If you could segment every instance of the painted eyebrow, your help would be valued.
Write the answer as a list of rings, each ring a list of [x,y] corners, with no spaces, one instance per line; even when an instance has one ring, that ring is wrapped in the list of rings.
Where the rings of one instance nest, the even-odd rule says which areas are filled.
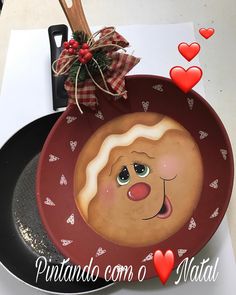
[[[120,156],[120,157],[116,159],[116,161],[112,164],[109,176],[111,175],[113,167],[122,157],[123,157],[125,156]]]
[[[151,159],[155,159],[155,157],[150,156],[145,152],[132,151],[131,153],[143,154],[144,155]]]
[[[145,152],[132,151],[131,153],[133,153],[142,154],[151,159],[155,159],[155,157],[150,156]],[[123,157],[125,156],[120,156],[120,157],[116,159],[116,161],[112,164],[111,169],[109,175],[110,176],[112,172],[113,166]]]

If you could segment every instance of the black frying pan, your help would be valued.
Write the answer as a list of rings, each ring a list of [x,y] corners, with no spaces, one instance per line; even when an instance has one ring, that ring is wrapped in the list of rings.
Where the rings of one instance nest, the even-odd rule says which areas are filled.
[[[44,291],[63,293],[84,293],[93,291],[107,287],[113,283],[99,279],[95,282],[47,282],[43,279],[36,281],[37,270],[35,266],[36,259],[40,256],[44,256],[51,261],[51,265],[58,265],[64,259],[56,250],[48,238],[39,218],[35,197],[35,175],[37,167],[38,157],[48,134],[61,113],[55,113],[36,120],[24,127],[9,139],[7,143],[0,149],[0,197],[1,201],[0,228],[1,243],[0,244],[0,261],[10,272],[23,281],[31,285]],[[49,32],[52,61],[56,59],[60,53],[62,44],[67,38],[67,27],[63,25],[49,27]],[[67,99],[65,91],[63,87],[64,82],[63,78],[56,78],[52,75],[53,97],[53,104],[54,110],[63,107],[67,104]],[[62,36],[60,48],[56,46],[55,37],[57,34]]]

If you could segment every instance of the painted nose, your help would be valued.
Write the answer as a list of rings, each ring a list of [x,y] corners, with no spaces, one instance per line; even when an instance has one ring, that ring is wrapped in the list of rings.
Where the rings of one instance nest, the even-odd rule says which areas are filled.
[[[145,199],[149,194],[151,190],[151,187],[147,184],[143,182],[140,182],[135,184],[130,187],[127,193],[129,199],[135,201],[139,201]]]

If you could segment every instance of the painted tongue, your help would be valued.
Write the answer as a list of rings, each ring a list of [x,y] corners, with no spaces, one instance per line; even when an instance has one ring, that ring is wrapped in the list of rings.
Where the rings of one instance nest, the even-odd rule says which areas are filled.
[[[157,215],[157,217],[165,219],[164,218],[170,217],[169,216],[171,215],[172,211],[172,206],[170,201],[167,196],[165,196],[164,201],[162,207]]]

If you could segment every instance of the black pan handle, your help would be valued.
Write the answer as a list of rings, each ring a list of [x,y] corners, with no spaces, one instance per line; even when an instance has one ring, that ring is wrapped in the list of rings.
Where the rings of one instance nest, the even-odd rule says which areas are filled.
[[[50,44],[51,58],[51,64],[57,59],[58,59],[61,52],[63,48],[63,43],[68,40],[68,28],[66,25],[62,24],[60,25],[54,25],[49,27],[48,30]],[[68,100],[68,96],[66,91],[64,88],[64,83],[67,77],[63,76],[58,76],[57,78],[51,69],[52,89],[53,103],[53,107],[54,111],[56,111],[67,106]],[[56,40],[56,36],[61,37],[61,43],[58,47],[56,41]]]

